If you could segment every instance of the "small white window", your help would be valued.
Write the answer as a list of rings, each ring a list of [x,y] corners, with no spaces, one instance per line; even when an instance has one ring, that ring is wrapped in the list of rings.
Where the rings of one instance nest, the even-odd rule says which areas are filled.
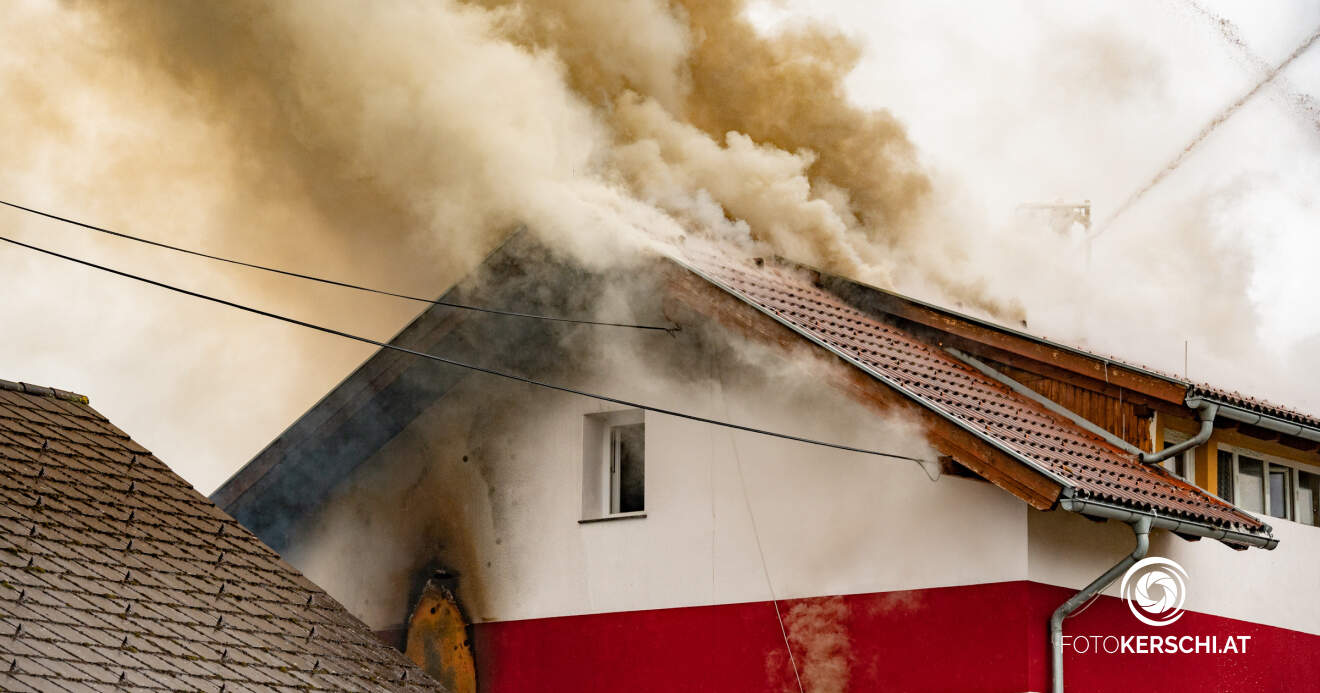
[[[625,411],[586,415],[584,425],[583,484],[583,520],[608,519],[614,517],[635,517],[643,515],[646,509],[645,498],[645,432],[644,413],[638,409]]]

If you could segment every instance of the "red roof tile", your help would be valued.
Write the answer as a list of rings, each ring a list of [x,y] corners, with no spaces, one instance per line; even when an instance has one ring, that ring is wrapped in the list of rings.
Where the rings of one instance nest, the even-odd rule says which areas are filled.
[[[1168,473],[1161,468],[1144,465],[1127,453],[957,360],[938,346],[927,343],[907,331],[861,311],[814,283],[805,272],[767,262],[731,258],[721,253],[690,248],[685,252],[685,264],[722,288],[853,363],[913,399],[1075,490],[1076,496],[1099,499],[1136,509],[1252,533],[1268,531],[1258,519]]]

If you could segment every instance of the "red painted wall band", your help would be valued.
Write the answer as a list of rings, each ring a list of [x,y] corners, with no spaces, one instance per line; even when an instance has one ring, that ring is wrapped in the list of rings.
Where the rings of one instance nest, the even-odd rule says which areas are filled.
[[[808,691],[1041,691],[1048,687],[1047,621],[1052,610],[1072,593],[1068,589],[1024,581],[982,585],[780,601],[799,674]],[[626,612],[479,624],[474,627],[479,684],[485,693],[549,691],[615,692],[736,691],[797,691],[794,674],[771,602]],[[1320,691],[1320,636],[1187,611],[1176,624],[1157,628],[1138,623],[1121,600],[1105,596],[1064,625],[1068,636],[1214,636],[1221,645],[1229,636],[1250,635],[1245,654],[1166,654],[1104,653],[1104,646],[1117,647],[1118,639],[1102,642],[1100,652],[1065,652],[1066,683],[1074,691]]]

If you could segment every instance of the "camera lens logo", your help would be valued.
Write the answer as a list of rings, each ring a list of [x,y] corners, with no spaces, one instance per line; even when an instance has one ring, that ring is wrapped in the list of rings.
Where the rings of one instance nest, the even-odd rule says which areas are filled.
[[[1121,582],[1120,593],[1137,619],[1151,626],[1164,626],[1176,622],[1183,614],[1182,607],[1186,595],[1187,573],[1181,566],[1172,560],[1160,557],[1151,557],[1139,561],[1126,572]]]

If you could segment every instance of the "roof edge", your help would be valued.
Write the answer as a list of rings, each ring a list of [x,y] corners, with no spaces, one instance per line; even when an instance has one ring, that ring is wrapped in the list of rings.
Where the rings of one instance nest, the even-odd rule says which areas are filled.
[[[411,359],[398,352],[377,347],[330,388],[313,404],[286,426],[282,431],[208,494],[208,498],[224,511],[232,514],[242,499],[283,461],[281,446],[305,440],[306,436],[299,435],[302,426],[307,425],[312,414],[334,404],[337,396],[344,395],[341,391],[364,378],[369,378],[368,371],[381,358]],[[517,240],[530,234],[526,225],[520,223],[476,264],[471,271],[443,290],[437,300],[451,299],[477,271],[503,252]],[[421,322],[436,306],[427,305],[416,312],[386,343],[394,345],[418,327]]]
[[[747,298],[740,292],[682,259],[674,258],[682,266],[708,282],[742,301],[777,322],[893,389],[931,411],[953,425],[971,434],[985,443],[1065,489],[1073,488],[1074,484],[982,431],[950,415],[920,395],[911,391],[853,357],[818,338]]]
[[[1128,522],[1140,517],[1152,518],[1152,527],[1165,529],[1177,533],[1215,539],[1231,546],[1245,546],[1273,550],[1281,541],[1272,535],[1272,528],[1262,523],[1263,533],[1244,532],[1189,520],[1185,520],[1097,500],[1066,495],[1059,500],[1059,508],[1066,511],[1089,516]]]
[[[36,396],[43,396],[83,404],[89,404],[89,398],[84,395],[56,388],[36,385],[28,383],[11,381],[0,379],[0,390],[14,391]]]
[[[1233,420],[1315,442],[1320,442],[1320,429],[1310,422],[1313,418],[1304,414],[1276,406],[1245,402],[1234,397],[1228,396],[1210,389],[1194,387],[1189,390],[1185,403],[1190,407],[1194,407],[1194,403],[1204,401],[1213,403],[1219,406],[1222,415]]]

